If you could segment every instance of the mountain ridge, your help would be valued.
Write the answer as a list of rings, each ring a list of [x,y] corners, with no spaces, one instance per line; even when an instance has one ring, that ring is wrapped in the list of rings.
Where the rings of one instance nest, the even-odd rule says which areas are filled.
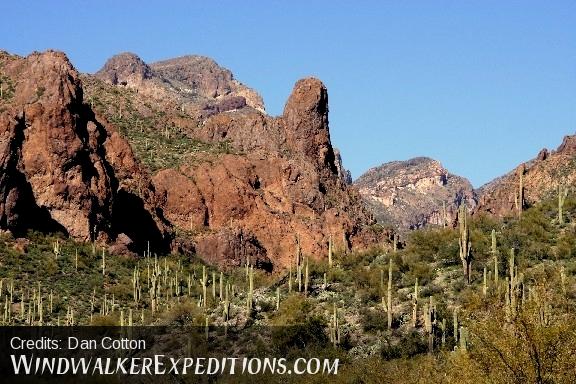
[[[420,228],[429,224],[442,225],[453,225],[456,219],[458,206],[465,200],[470,210],[476,206],[476,198],[473,188],[467,179],[453,174],[444,168],[441,163],[428,157],[417,157],[403,161],[392,161],[370,169],[353,182],[379,222],[393,225],[396,229],[403,231]]]
[[[322,81],[307,77],[296,83],[281,116],[270,117],[249,102],[250,91],[234,79],[230,72],[205,59],[179,58],[149,65],[133,54],[114,55],[95,75],[79,74],[62,52],[47,51],[22,57],[3,54],[0,66],[10,85],[0,100],[3,120],[0,147],[0,158],[8,171],[0,179],[0,229],[22,232],[35,227],[25,207],[37,205],[50,224],[50,230],[59,230],[79,240],[107,243],[127,252],[142,252],[148,246],[159,252],[166,248],[198,254],[210,263],[224,265],[243,265],[247,262],[266,269],[289,266],[298,250],[304,255],[319,259],[327,257],[330,237],[334,249],[343,252],[368,246],[382,240],[371,228],[372,221],[356,192],[347,185],[331,143],[328,122],[328,93]],[[168,77],[188,81],[194,92],[175,88]],[[82,193],[71,192],[75,185],[82,186]],[[197,69],[189,61],[202,63]],[[195,82],[195,75],[203,78],[203,82]]]

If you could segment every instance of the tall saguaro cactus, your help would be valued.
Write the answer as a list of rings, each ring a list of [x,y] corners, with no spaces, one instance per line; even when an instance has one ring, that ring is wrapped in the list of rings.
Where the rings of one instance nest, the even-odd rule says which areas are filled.
[[[415,329],[416,328],[417,324],[417,317],[418,297],[418,279],[417,277],[415,283],[414,288],[414,292],[412,300],[412,325]]]
[[[390,258],[389,261],[388,281],[387,294],[387,321],[388,329],[391,330],[392,328],[392,258]]]
[[[558,186],[558,221],[560,225],[563,225],[564,223],[563,207],[568,193],[568,188],[564,186],[560,183]]]
[[[305,296],[308,296],[309,284],[309,262],[307,257],[306,256],[305,265],[305,272],[304,291]]]
[[[456,347],[458,344],[458,339],[459,335],[458,330],[459,330],[458,317],[458,309],[456,308],[454,308],[453,313],[453,334],[455,345]]]
[[[470,234],[467,219],[467,211],[465,203],[462,203],[459,208],[459,212],[458,216],[460,237],[459,238],[459,256],[462,263],[464,276],[467,284],[470,284],[471,278],[471,261],[472,257],[471,252],[471,247]]]
[[[296,239],[296,251],[295,255],[296,265],[296,270],[298,286],[298,291],[301,292],[302,288],[302,269],[301,256],[301,252],[299,236],[297,234]]]
[[[524,175],[525,169],[523,165],[522,167],[518,169],[519,177],[518,186],[518,190],[516,194],[515,195],[515,204],[517,211],[518,217],[520,218],[521,217],[524,206]]]
[[[429,302],[424,305],[424,317],[425,329],[428,334],[428,352],[431,353],[433,352],[434,342],[434,332],[437,324],[436,313],[436,307],[433,301],[433,299],[430,295]]]
[[[509,287],[507,291],[510,297],[507,299],[507,303],[509,303],[509,311],[510,315],[514,317],[516,315],[517,305],[517,301],[518,289],[519,285],[518,278],[517,269],[515,265],[515,249],[511,247],[510,251],[509,266]]]
[[[328,262],[329,268],[332,268],[333,264],[333,250],[332,239],[332,235],[331,233],[329,237],[328,250]]]
[[[497,288],[498,284],[498,280],[499,278],[498,265],[499,261],[498,258],[498,254],[496,236],[496,231],[493,229],[491,233],[491,253],[493,257],[494,265],[494,283]]]
[[[249,271],[249,284],[247,298],[247,307],[248,311],[251,311],[254,307],[254,294],[253,296],[254,288],[254,269],[253,265],[252,265]]]

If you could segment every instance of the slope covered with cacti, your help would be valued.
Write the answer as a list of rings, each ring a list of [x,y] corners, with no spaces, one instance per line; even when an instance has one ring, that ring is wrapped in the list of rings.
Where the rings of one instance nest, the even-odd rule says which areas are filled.
[[[291,356],[321,353],[339,357],[345,363],[337,379],[346,382],[358,378],[413,383],[416,372],[430,378],[427,382],[478,382],[531,382],[568,382],[574,357],[569,352],[576,340],[568,330],[575,325],[576,265],[573,260],[576,249],[576,201],[569,193],[560,199],[554,198],[524,210],[521,216],[501,221],[484,215],[471,217],[465,212],[457,228],[442,227],[415,231],[398,247],[375,248],[363,253],[346,253],[331,246],[321,262],[304,253],[295,239],[292,261],[284,272],[270,274],[255,268],[249,258],[241,266],[220,271],[204,264],[197,258],[175,254],[156,255],[147,251],[141,259],[118,256],[100,244],[80,243],[63,238],[32,233],[25,239],[2,235],[0,243],[0,288],[3,304],[2,323],[13,325],[191,325],[207,328],[207,344],[216,339],[215,328],[242,335],[263,326],[293,326],[274,345],[248,344],[248,350],[272,353],[281,350]],[[297,381],[318,382],[311,376]]]

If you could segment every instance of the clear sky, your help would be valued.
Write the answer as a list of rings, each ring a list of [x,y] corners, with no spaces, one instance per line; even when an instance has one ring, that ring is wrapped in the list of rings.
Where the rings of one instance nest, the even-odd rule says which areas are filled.
[[[131,50],[148,62],[188,54],[205,54],[233,71],[237,79],[261,92],[270,114],[280,114],[295,81],[309,75],[319,77],[329,87],[331,140],[342,152],[345,166],[357,177],[369,168],[384,162],[428,155],[439,160],[452,172],[465,176],[478,186],[508,171],[521,162],[533,158],[542,147],[557,148],[563,136],[576,132],[576,1],[433,0],[411,1],[125,1],[19,1],[0,2],[0,49],[23,55],[35,50],[56,49],[65,51],[80,71],[95,72],[112,54]]]

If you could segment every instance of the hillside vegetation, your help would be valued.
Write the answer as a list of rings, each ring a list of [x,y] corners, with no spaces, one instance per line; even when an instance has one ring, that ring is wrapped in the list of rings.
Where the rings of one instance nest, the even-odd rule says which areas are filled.
[[[525,210],[520,217],[495,221],[487,216],[469,218],[471,250],[470,284],[466,284],[459,255],[459,229],[436,227],[412,232],[399,249],[375,248],[368,252],[347,254],[334,247],[332,256],[317,262],[297,252],[291,268],[271,275],[253,268],[249,259],[244,267],[219,271],[203,264],[193,255],[155,255],[153,250],[138,258],[118,257],[99,244],[79,243],[56,235],[48,236],[32,232],[25,240],[3,235],[0,242],[0,290],[4,303],[2,320],[5,325],[195,325],[215,329],[217,325],[239,334],[261,326],[290,326],[275,336],[273,345],[250,344],[247,351],[275,353],[293,357],[303,355],[338,356],[344,364],[335,382],[350,383],[392,382],[397,383],[435,382],[551,383],[572,381],[574,375],[576,339],[574,334],[576,286],[574,281],[576,242],[575,230],[576,201],[569,196],[563,204],[563,224],[559,223],[557,201],[549,200]],[[311,376],[304,379],[314,383],[324,379]],[[269,382],[287,382],[285,377],[273,378]],[[492,242],[493,230],[495,235],[495,249]]]

